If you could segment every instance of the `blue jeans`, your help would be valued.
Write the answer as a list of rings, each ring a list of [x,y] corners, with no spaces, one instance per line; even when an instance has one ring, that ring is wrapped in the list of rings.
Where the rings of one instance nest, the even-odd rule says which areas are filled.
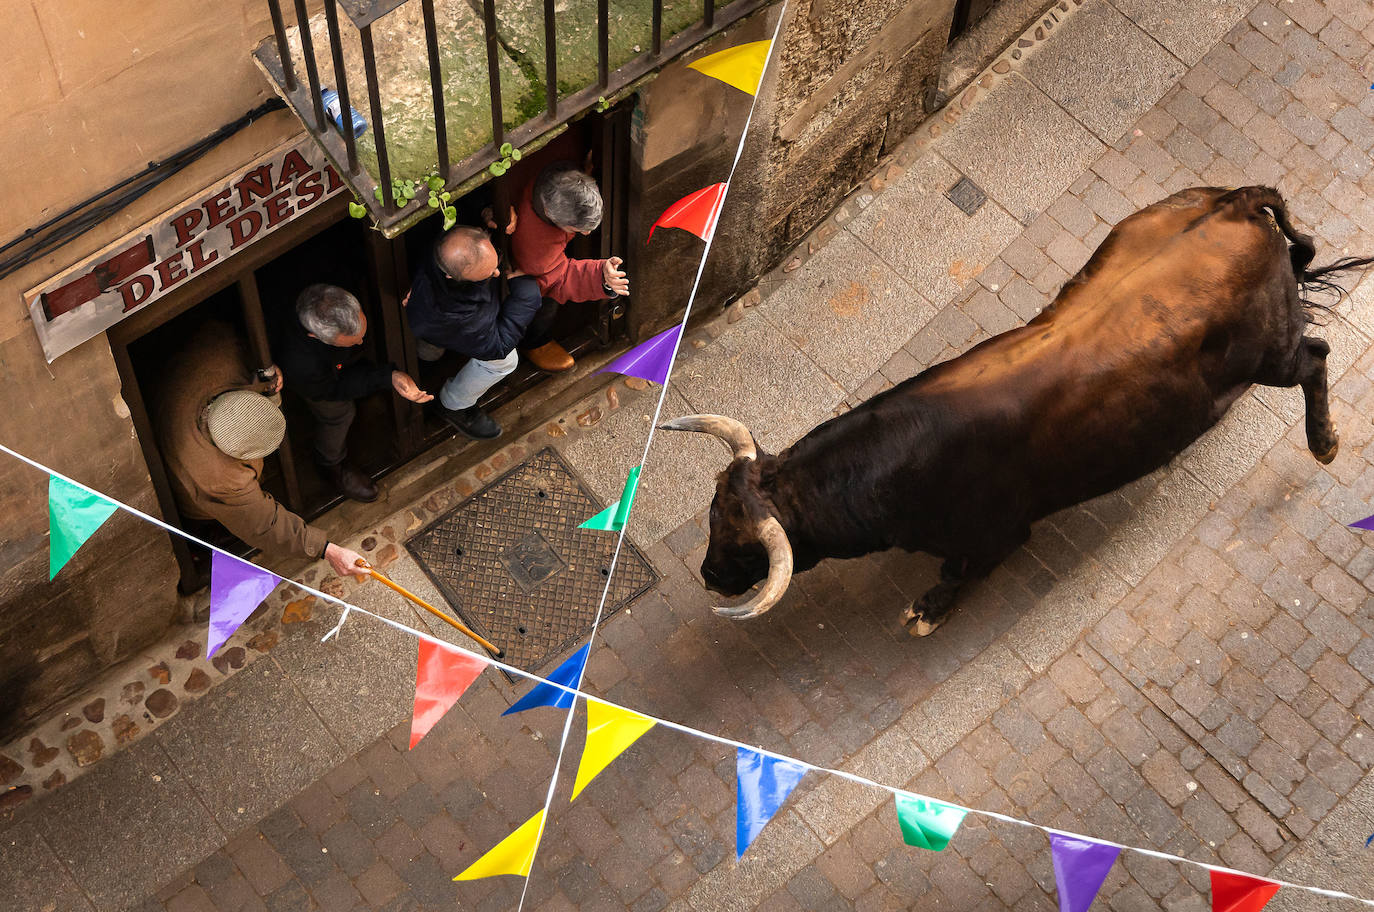
[[[518,364],[518,352],[513,350],[504,357],[496,360],[486,361],[471,359],[440,388],[439,400],[444,407],[453,410],[462,410],[475,405],[480,397],[503,378],[513,372]]]

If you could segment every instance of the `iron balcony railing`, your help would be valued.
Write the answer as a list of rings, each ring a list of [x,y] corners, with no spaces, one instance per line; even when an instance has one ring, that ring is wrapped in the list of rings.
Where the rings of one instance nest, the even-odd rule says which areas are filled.
[[[309,16],[305,0],[294,0],[294,25],[285,24],[280,0],[267,0],[275,34],[257,47],[254,58],[332,161],[387,236],[394,236],[431,212],[422,194],[410,200],[393,194],[393,178],[417,180],[436,173],[453,196],[484,180],[506,145],[525,147],[586,110],[614,100],[647,74],[744,16],[766,5],[770,0],[434,0],[323,0],[323,13]],[[337,92],[344,129],[327,117],[322,94],[327,87]],[[356,137],[350,126],[350,109],[356,109],[367,122]],[[317,55],[327,56],[333,81],[324,82]],[[365,105],[354,98],[359,81],[367,88]],[[339,6],[353,28],[341,28]]]

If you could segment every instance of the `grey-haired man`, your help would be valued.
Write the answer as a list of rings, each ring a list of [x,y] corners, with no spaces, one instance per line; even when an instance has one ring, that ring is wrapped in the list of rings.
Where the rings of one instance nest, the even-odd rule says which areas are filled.
[[[389,387],[405,399],[419,403],[428,402],[434,397],[419,388],[410,376],[389,364],[379,364],[364,358],[361,346],[367,330],[367,320],[356,297],[340,287],[318,283],[303,290],[296,301],[296,320],[290,320],[279,346],[278,361],[289,383],[289,389],[304,398],[316,422],[314,445],[316,461],[326,479],[346,497],[362,502],[373,502],[379,494],[370,478],[347,462],[346,437],[357,412],[353,401]]]

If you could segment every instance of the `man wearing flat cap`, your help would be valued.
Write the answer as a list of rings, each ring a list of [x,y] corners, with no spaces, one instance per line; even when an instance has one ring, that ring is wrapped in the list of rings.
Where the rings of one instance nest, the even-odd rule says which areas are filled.
[[[328,541],[326,534],[280,504],[259,485],[264,459],[281,445],[286,425],[278,404],[283,378],[279,370],[268,381],[257,380],[248,368],[243,343],[229,327],[212,323],[207,325],[170,363],[158,414],[158,436],[171,487],[181,513],[188,518],[218,521],[242,541],[266,553],[326,558],[336,574],[367,574],[355,566],[358,553]]]

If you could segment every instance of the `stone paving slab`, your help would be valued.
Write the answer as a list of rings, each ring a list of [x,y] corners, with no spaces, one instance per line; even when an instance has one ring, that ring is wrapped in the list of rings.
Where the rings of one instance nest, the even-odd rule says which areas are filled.
[[[98,912],[119,912],[138,903],[188,865],[194,864],[223,844],[224,835],[196,793],[194,786],[156,739],[147,739],[121,752],[89,774],[52,796],[33,825]],[[59,876],[59,886],[67,877]]]
[[[788,446],[817,423],[833,415],[835,409],[845,397],[845,391],[808,358],[799,356],[792,345],[779,346],[777,331],[760,319],[737,323],[682,367],[673,384],[694,412],[725,414],[745,423],[762,447],[774,453]],[[779,408],[780,395],[788,396],[788,408]],[[717,472],[724,464],[713,463]]]
[[[311,621],[271,655],[277,669],[304,698],[345,755],[352,755],[410,716],[413,705],[417,645],[413,636],[368,618],[354,617],[328,643],[320,640],[334,625],[341,611],[334,606],[321,606],[318,619]],[[355,605],[423,630],[419,617],[389,591],[378,585],[355,587],[349,598]],[[389,576],[394,572],[394,565],[386,569]],[[457,635],[464,645],[468,638]]]
[[[1212,0],[1203,4],[1186,0],[1114,0],[1113,5],[1132,20],[1139,28],[1189,66],[1194,65],[1255,5],[1248,0]]]
[[[936,155],[921,158],[883,193],[883,206],[869,207],[846,227],[932,305],[943,308],[1020,230],[1015,219],[994,202],[987,202],[969,217],[943,195],[962,177],[953,165]]]
[[[935,309],[896,275],[849,232],[842,232],[772,295],[759,313],[787,339],[851,394],[871,378],[911,336],[920,330],[935,314]]]
[[[1112,144],[1144,113],[1151,108],[1184,73],[1184,65],[1109,3],[1087,4],[1060,28],[1054,40],[1026,61],[1025,76],[1104,143]]]
[[[1237,400],[1214,428],[1177,457],[1173,465],[1185,468],[1215,495],[1220,495],[1243,479],[1272,447],[1288,431],[1288,424],[1273,413],[1255,396],[1247,394]]]
[[[1042,88],[1016,73],[998,84],[933,145],[945,159],[969,176],[1020,223],[1027,224],[1064,191],[1103,150],[1103,144],[1061,107],[1062,100],[1050,98]],[[1028,60],[1027,65],[1053,54],[1059,42],[1067,37],[1062,33]],[[1068,30],[1094,7],[1084,7],[1062,29]],[[989,258],[965,264],[965,268],[976,274]],[[992,253],[1006,246],[1007,237]],[[1076,82],[1082,83],[1081,69]]]
[[[26,823],[9,830],[0,842],[0,894],[5,897],[6,906],[15,912],[56,912],[62,910],[93,912],[94,908],[45,842],[34,826]]]
[[[1368,774],[1345,796],[1302,844],[1285,858],[1273,871],[1275,877],[1296,882],[1320,882],[1328,888],[1368,897],[1369,885],[1374,883],[1374,853],[1363,846],[1364,841],[1374,830],[1374,774]],[[1282,912],[1289,912],[1314,907],[1314,898],[1282,889],[1267,908]]]
[[[638,490],[628,536],[642,546],[661,538],[706,508],[715,489],[715,475],[729,463],[729,449],[722,443],[706,435],[659,432]],[[561,448],[566,458],[575,465],[595,494],[606,504],[619,500],[629,467],[640,464],[659,388],[655,385],[647,396],[605,418],[596,435],[582,437]],[[703,389],[712,389],[718,378],[708,378],[700,358],[688,360],[678,367],[658,423],[698,411],[715,411],[724,407],[718,403],[696,408],[678,391],[685,378],[696,378]]]
[[[162,746],[191,784],[200,800],[226,833],[233,834],[281,804],[348,756],[290,680],[274,663],[262,661],[186,709],[176,721],[159,729],[151,740]]]

